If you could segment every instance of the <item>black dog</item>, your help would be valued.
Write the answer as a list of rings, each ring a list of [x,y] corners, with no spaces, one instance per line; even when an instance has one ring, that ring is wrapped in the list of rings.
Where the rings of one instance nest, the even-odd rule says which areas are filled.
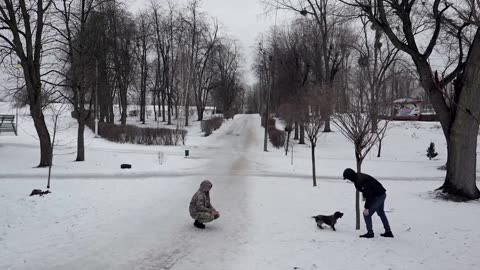
[[[334,231],[336,231],[335,227],[335,223],[336,225],[338,219],[343,217],[344,214],[340,212],[336,211],[333,215],[328,216],[322,215],[313,216],[312,218],[314,218],[317,224],[317,225],[320,229],[324,229],[322,225],[324,223],[330,226],[333,230]]]

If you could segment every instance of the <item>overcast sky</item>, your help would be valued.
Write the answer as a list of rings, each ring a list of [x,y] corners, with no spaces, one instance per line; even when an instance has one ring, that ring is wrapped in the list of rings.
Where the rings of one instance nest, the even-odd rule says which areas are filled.
[[[266,15],[264,5],[258,0],[201,0],[201,10],[210,16],[216,17],[223,29],[223,31],[233,38],[239,40],[242,47],[242,52],[245,60],[243,69],[246,71],[247,80],[250,84],[255,80],[251,68],[255,48],[258,48],[256,40],[259,35],[269,29],[275,22],[274,13]],[[134,13],[141,9],[147,9],[151,0],[127,0],[127,4]],[[279,24],[286,15],[279,13],[277,20]],[[172,0],[182,5],[188,0]]]

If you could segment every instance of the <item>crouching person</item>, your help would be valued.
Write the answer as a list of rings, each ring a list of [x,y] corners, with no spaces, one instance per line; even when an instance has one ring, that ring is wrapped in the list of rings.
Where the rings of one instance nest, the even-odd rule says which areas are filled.
[[[204,223],[208,223],[216,219],[220,216],[219,212],[211,205],[209,193],[213,185],[210,181],[204,180],[200,185],[199,189],[193,196],[190,203],[189,209],[190,215],[195,221],[194,226],[203,230],[205,227]]]

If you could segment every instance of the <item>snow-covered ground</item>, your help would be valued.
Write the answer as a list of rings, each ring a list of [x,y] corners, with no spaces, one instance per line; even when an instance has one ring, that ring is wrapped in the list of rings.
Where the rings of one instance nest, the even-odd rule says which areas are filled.
[[[309,146],[294,146],[294,163],[279,150],[263,151],[263,133],[258,115],[238,115],[208,137],[202,137],[196,121],[190,128],[186,146],[170,147],[157,146],[121,145],[94,138],[91,132],[87,131],[87,162],[74,162],[74,148],[66,145],[55,158],[51,194],[44,197],[27,197],[32,188],[45,188],[46,170],[33,168],[38,160],[38,149],[30,119],[25,114],[20,121],[20,137],[0,135],[0,269],[256,269],[260,270],[283,269],[477,269],[480,264],[478,253],[480,249],[480,202],[454,203],[432,199],[429,192],[440,186],[444,172],[436,169],[445,162],[445,146],[437,123],[394,123],[385,142],[381,159],[372,154],[365,162],[364,171],[378,177],[388,191],[386,210],[395,235],[395,239],[358,239],[359,231],[354,230],[354,187],[340,178],[344,167],[354,167],[353,150],[339,132],[323,135],[317,152],[318,188],[311,187]],[[193,227],[188,212],[188,202],[204,178],[213,181],[212,202],[223,216],[202,231]],[[318,229],[310,216],[318,214],[330,214],[337,210],[346,213],[337,225],[337,232]],[[430,162],[424,153],[430,141],[436,142],[439,158]],[[63,131],[62,139],[69,145],[76,132],[74,127]],[[122,162],[132,163],[133,169],[129,171],[118,170]],[[377,234],[383,232],[379,219],[375,216],[374,223]],[[183,158],[184,149],[190,149],[191,157]],[[62,124],[70,127],[71,119],[65,117]],[[159,151],[164,158],[160,165]]]

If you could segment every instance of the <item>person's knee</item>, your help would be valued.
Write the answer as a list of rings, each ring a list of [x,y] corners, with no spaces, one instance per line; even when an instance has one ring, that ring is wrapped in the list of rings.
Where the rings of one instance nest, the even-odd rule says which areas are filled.
[[[217,218],[213,213],[202,213],[198,214],[197,220],[202,223],[208,223],[212,221]]]

